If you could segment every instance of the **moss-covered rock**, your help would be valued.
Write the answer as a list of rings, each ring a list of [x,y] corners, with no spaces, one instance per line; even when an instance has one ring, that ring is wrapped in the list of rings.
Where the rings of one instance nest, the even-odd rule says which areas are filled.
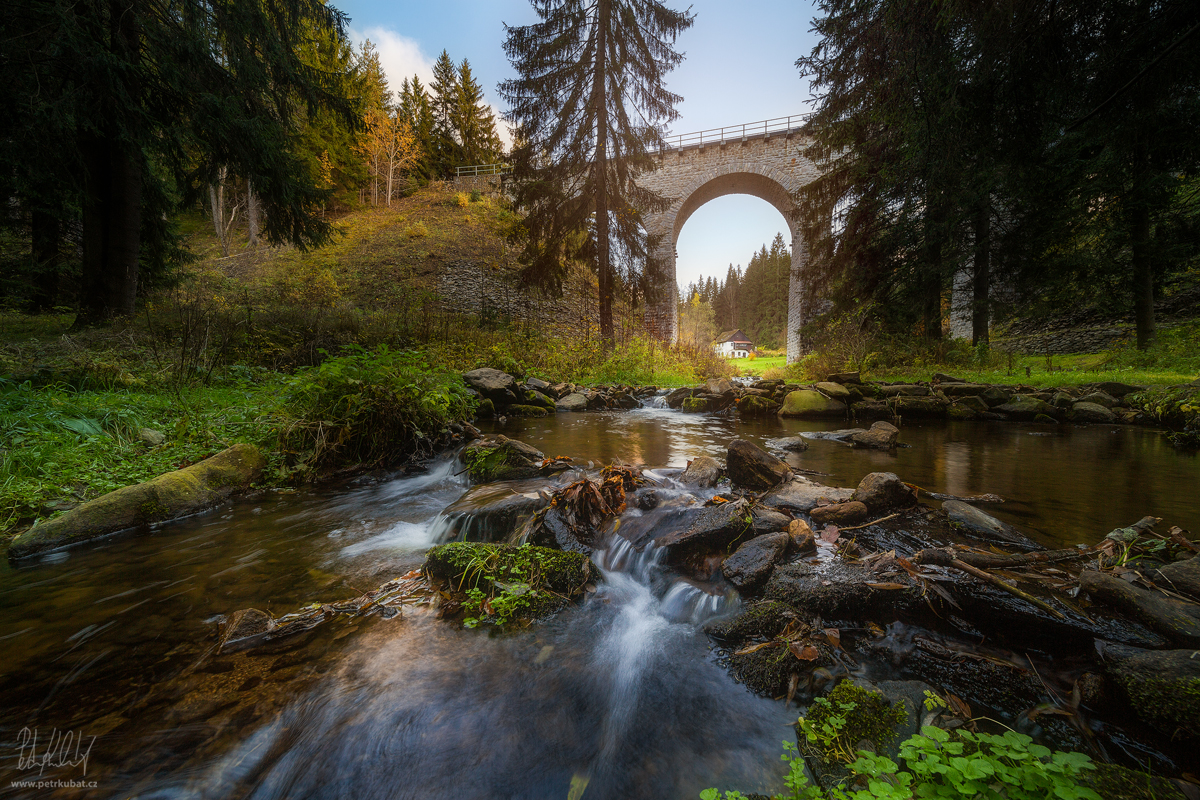
[[[794,609],[784,603],[769,600],[748,605],[736,616],[716,621],[708,625],[706,630],[714,638],[724,643],[737,644],[753,639],[771,639],[783,631],[789,620],[796,616]]]
[[[533,618],[554,612],[570,601],[581,597],[590,583],[602,578],[586,555],[531,545],[519,546],[470,542],[453,542],[434,547],[427,553],[424,570],[429,577],[443,583],[454,592],[464,593],[475,590],[490,598],[514,595],[515,587],[521,587],[518,616]]]
[[[1096,792],[1105,800],[1185,800],[1185,796],[1173,782],[1161,776],[1125,768],[1118,765],[1094,761],[1094,769],[1084,771],[1077,780],[1079,784]]]
[[[767,398],[759,396],[747,396],[737,400],[737,408],[740,416],[749,417],[764,417],[776,415],[780,405]]]
[[[709,402],[707,398],[701,397],[688,397],[683,400],[681,406],[683,412],[688,413],[700,413],[709,411]]]
[[[1034,420],[1038,415],[1052,416],[1056,413],[1056,409],[1048,403],[1035,397],[1024,395],[1016,395],[1006,402],[993,408],[994,411],[1015,420]]]
[[[784,417],[817,418],[844,417],[847,412],[846,404],[829,398],[815,390],[804,389],[791,392],[787,395],[778,414]]]
[[[898,726],[906,721],[907,713],[903,707],[891,703],[879,692],[865,688],[850,680],[842,680],[829,694],[810,705],[802,721],[797,723],[798,739],[806,753],[826,767],[845,764],[852,761],[862,742],[870,742],[876,751],[884,750],[896,739]],[[804,733],[805,729],[821,730],[835,716],[845,720],[836,737],[811,742]]]
[[[462,452],[460,458],[466,466],[470,476],[476,483],[500,480],[512,480],[539,476],[544,455],[535,448],[522,442],[499,435],[493,438],[478,439],[470,443]]]
[[[546,409],[539,406],[519,404],[515,404],[508,407],[507,414],[511,416],[526,417],[545,417],[548,413]]]
[[[1140,718],[1172,739],[1194,740],[1200,736],[1200,657],[1196,657],[1194,649],[1159,651],[1147,651],[1125,646],[1108,644],[1100,648],[1107,675],[1116,682]]]
[[[252,444],[237,444],[190,467],[165,474],[149,481],[120,489],[83,504],[61,516],[34,526],[13,541],[8,551],[10,558],[19,558],[65,547],[122,530],[165,521],[197,513],[222,502],[238,491],[246,489],[260,477],[266,464],[265,458]]]

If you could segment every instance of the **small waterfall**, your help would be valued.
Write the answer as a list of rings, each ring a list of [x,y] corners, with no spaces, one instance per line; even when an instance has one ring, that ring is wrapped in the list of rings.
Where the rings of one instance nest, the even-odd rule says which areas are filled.
[[[665,396],[661,395],[656,395],[656,396],[645,399],[644,404],[646,408],[661,409],[670,409]]]

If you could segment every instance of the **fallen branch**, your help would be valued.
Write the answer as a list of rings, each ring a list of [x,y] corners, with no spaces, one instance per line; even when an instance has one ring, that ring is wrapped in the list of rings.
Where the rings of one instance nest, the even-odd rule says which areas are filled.
[[[895,513],[870,522],[855,526],[839,528],[839,531],[847,531],[865,528],[900,516],[900,513]]]
[[[920,564],[955,568],[999,588],[1044,610],[1058,618],[1065,619],[1065,615],[1060,611],[1047,603],[996,577],[955,557],[952,553],[943,550],[933,549],[926,549],[917,553],[913,558],[913,562]]]
[[[974,552],[957,552],[957,559],[976,568],[985,569],[1005,569],[1032,564],[1057,562],[1077,558],[1091,557],[1096,555],[1094,551],[1074,548],[1065,550],[1041,551],[1024,554],[994,554]]]

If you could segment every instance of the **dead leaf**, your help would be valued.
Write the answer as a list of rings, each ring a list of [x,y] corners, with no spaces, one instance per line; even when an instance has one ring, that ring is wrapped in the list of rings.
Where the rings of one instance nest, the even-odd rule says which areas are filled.
[[[909,587],[903,584],[887,582],[888,583],[881,583],[867,582],[866,585],[872,588],[884,590],[899,590],[908,588]]]
[[[788,689],[785,703],[785,707],[790,704],[794,697],[799,684],[799,674],[796,673],[792,673],[789,678]]]
[[[773,642],[766,642],[748,646],[741,649],[735,652],[734,655],[746,655],[768,647],[777,646],[777,642],[771,641]]]
[[[971,719],[972,715],[970,707],[966,702],[956,695],[948,692],[946,696],[950,709],[958,716],[964,719]]]
[[[1168,532],[1168,537],[1177,544],[1193,552],[1200,552],[1200,548],[1194,543],[1187,539],[1188,532],[1177,526],[1172,526]]]
[[[839,537],[839,530],[837,526],[832,525],[828,525],[820,532],[820,539],[828,543],[835,543]]]
[[[815,647],[811,645],[806,645],[802,646],[798,643],[791,643],[789,646],[790,651],[798,660],[807,661],[812,661],[817,659],[820,655],[819,650]]]
[[[840,648],[840,631],[835,628],[825,628],[823,631],[829,643],[833,648],[838,649]]]
[[[872,622],[868,622],[867,627],[873,636],[878,637],[882,637],[886,635],[885,629],[876,623]]]

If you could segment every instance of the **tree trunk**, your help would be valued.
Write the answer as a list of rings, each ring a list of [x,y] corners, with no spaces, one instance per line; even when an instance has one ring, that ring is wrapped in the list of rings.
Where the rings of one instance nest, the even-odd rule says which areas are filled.
[[[34,210],[31,216],[31,238],[34,275],[33,280],[33,295],[30,300],[29,309],[32,314],[47,311],[55,305],[58,295],[61,234],[61,225],[58,217],[43,210]]]
[[[84,289],[79,324],[95,324],[133,315],[137,288],[142,192],[142,177],[140,165],[128,145],[108,139],[92,139],[83,145],[85,165],[83,215],[83,255]]]
[[[607,185],[607,141],[606,52],[610,5],[608,0],[598,0],[597,13],[597,24],[596,61],[591,100],[597,116],[596,128],[597,144],[594,168],[597,172],[596,189],[596,255],[598,272],[600,329],[601,337],[607,348],[612,346],[614,337],[612,311],[612,275],[610,261]]]
[[[974,225],[975,246],[974,250],[972,316],[972,345],[976,346],[989,343],[989,296],[990,274],[990,210],[985,199],[976,210]]]
[[[252,181],[248,178],[246,183],[247,203],[248,246],[255,249],[259,244],[260,225],[259,216],[260,212],[258,199],[253,190]]]
[[[1155,337],[1155,331],[1153,263],[1152,259],[1150,210],[1146,204],[1137,198],[1134,206],[1131,210],[1132,270],[1137,345],[1138,349],[1146,349]]]
[[[210,204],[215,233],[221,246],[222,256],[227,257],[229,253],[229,246],[225,222],[224,181],[224,170],[219,171],[218,184],[209,186]]]

